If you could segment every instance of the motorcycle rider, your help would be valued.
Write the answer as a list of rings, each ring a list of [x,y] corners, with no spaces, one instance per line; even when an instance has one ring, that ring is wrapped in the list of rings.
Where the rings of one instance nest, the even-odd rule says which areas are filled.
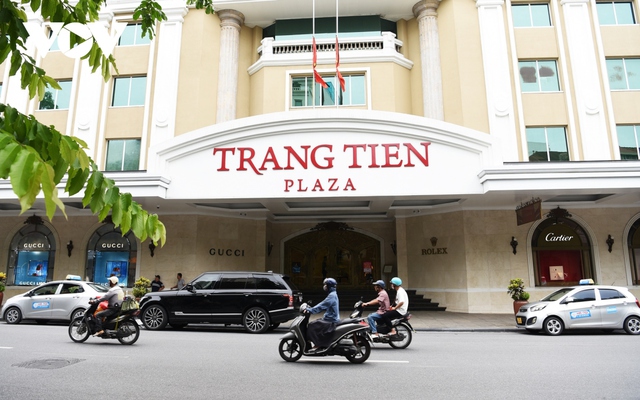
[[[383,280],[378,280],[373,283],[375,289],[377,293],[377,298],[363,304],[363,306],[378,305],[379,307],[377,311],[368,315],[367,320],[373,337],[378,337],[379,335],[377,332],[376,321],[381,320],[384,314],[389,310],[390,306],[390,302],[389,297],[385,289],[385,284]]]
[[[124,293],[122,289],[118,284],[118,279],[115,275],[108,278],[110,287],[110,288],[106,294],[100,298],[100,301],[108,301],[108,309],[101,311],[96,314],[96,332],[93,336],[101,336],[104,332],[102,325],[103,319],[105,320],[119,311],[124,297]]]
[[[386,326],[390,328],[390,335],[394,335],[397,333],[395,329],[392,325],[392,320],[395,319],[401,318],[408,312],[409,299],[405,289],[401,287],[403,281],[398,277],[391,278],[391,288],[396,290],[396,295],[394,303],[386,313],[382,315],[382,320]]]
[[[323,288],[328,294],[324,300],[314,307],[307,308],[305,312],[313,314],[326,310],[323,317],[308,324],[307,331],[307,337],[309,341],[313,342],[314,346],[310,351],[315,352],[327,347],[331,344],[331,340],[332,334],[335,330],[336,324],[340,321],[339,314],[339,302],[337,294],[337,281],[333,278],[326,278],[323,282]]]

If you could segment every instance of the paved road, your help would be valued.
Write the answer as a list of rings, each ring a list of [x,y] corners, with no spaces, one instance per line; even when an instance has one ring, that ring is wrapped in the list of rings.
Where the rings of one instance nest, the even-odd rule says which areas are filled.
[[[623,334],[572,334],[556,337],[515,332],[418,332],[409,348],[399,351],[383,345],[377,345],[368,361],[361,365],[354,365],[339,357],[304,358],[296,363],[286,363],[278,355],[277,346],[284,329],[261,335],[248,334],[236,329],[191,329],[154,332],[143,330],[139,342],[132,346],[122,346],[118,342],[92,338],[83,344],[71,343],[64,325],[0,324],[0,399],[59,399],[99,397],[166,399],[357,399],[379,397],[387,393],[406,399],[638,399],[637,388],[632,384],[640,373],[640,364],[635,356],[640,353],[640,338]]]

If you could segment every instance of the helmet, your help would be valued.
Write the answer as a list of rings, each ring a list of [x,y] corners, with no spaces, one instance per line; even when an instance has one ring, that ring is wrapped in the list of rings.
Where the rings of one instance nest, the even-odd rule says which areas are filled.
[[[385,287],[385,282],[381,280],[376,280],[378,281],[373,282],[373,286],[374,285],[380,286],[383,290]]]
[[[335,288],[337,285],[337,281],[333,278],[326,278],[325,280],[324,278],[323,284],[330,288]]]
[[[390,283],[396,286],[400,286],[402,285],[402,281],[399,277],[395,277],[391,279]]]
[[[118,284],[119,281],[117,277],[115,276],[111,276],[110,278],[109,276],[109,281],[113,284],[115,285]]]

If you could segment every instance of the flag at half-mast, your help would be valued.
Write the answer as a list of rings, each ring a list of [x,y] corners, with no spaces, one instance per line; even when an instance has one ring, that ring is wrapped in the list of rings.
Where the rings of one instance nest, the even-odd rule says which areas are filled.
[[[328,85],[317,71],[316,69],[317,63],[317,48],[316,46],[315,35],[312,40],[313,60],[313,71],[315,82],[319,83],[324,89],[328,88]]]

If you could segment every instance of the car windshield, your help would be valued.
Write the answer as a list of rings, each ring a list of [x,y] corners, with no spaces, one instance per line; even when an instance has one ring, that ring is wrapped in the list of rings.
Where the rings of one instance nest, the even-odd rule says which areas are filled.
[[[554,301],[558,300],[564,296],[564,295],[573,290],[573,288],[563,288],[547,296],[540,301]]]
[[[95,283],[87,283],[87,285],[96,291],[102,293],[107,292],[108,290],[106,287]]]

